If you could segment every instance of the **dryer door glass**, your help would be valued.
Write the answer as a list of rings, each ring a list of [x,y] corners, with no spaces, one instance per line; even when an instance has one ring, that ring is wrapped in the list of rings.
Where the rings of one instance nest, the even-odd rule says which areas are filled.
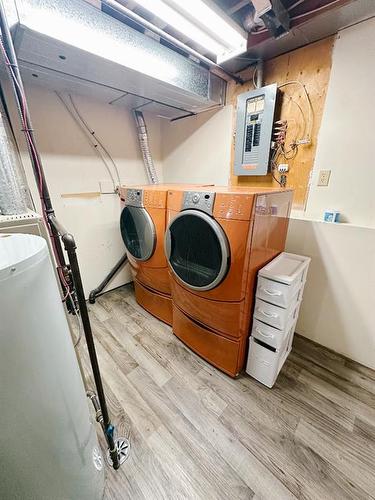
[[[121,234],[127,251],[135,258],[142,261],[147,260],[153,255],[155,247],[156,239],[155,227],[151,218],[147,211],[143,208],[129,206],[125,206],[121,214],[120,223]]]
[[[187,210],[182,212],[170,223],[166,237],[166,253],[173,271],[186,286],[195,290],[209,290],[215,287],[224,279],[229,267],[229,247],[225,233],[219,224],[211,217],[205,213],[194,210]]]

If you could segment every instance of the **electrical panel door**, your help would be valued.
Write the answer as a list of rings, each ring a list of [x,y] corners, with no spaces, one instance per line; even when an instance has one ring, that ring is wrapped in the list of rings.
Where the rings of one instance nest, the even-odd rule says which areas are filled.
[[[276,102],[277,84],[273,84],[241,94],[237,97],[237,112],[234,174],[239,176],[246,175],[266,175],[269,171],[269,165],[273,126]]]

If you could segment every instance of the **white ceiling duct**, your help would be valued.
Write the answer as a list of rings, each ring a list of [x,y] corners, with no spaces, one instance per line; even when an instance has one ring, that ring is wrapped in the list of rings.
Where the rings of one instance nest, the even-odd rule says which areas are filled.
[[[82,0],[6,0],[5,5],[23,78],[28,81],[61,91],[90,94],[111,103],[153,112],[170,119],[206,110],[224,103],[226,82],[207,69],[115,19]]]

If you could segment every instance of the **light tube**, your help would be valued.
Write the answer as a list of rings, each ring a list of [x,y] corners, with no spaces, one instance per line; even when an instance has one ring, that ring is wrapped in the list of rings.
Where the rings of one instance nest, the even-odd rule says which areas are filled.
[[[176,5],[179,9],[184,11],[188,15],[192,17],[195,21],[204,26],[224,42],[229,47],[234,48],[239,46],[245,39],[244,35],[234,28],[227,22],[216,12],[211,8],[202,0],[169,0],[170,3]]]
[[[234,56],[246,51],[247,41],[247,37],[240,29],[236,29],[216,12],[201,0],[135,0],[137,4],[150,12],[154,15],[197,44],[203,49],[212,53],[217,57],[218,62],[222,62]]]

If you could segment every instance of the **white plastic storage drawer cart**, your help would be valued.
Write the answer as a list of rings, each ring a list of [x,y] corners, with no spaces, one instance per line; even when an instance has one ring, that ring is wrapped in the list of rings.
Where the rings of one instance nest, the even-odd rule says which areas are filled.
[[[250,340],[246,372],[253,377],[268,387],[272,387],[291,349],[308,268],[311,258],[283,252],[258,272],[258,277],[252,330]]]

